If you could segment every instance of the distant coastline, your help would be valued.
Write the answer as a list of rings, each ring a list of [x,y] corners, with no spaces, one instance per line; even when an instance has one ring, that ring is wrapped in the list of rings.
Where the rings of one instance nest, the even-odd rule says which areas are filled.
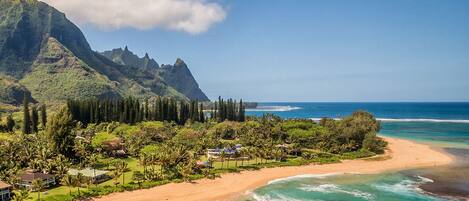
[[[406,169],[424,167],[429,167],[449,164],[454,160],[452,156],[446,153],[426,145],[407,140],[394,138],[384,137],[389,144],[389,148],[386,154],[377,157],[373,159],[349,160],[338,163],[322,165],[312,165],[291,167],[268,168],[255,171],[244,171],[240,173],[231,173],[222,175],[221,177],[213,180],[207,179],[198,180],[191,183],[174,183],[143,190],[139,190],[130,192],[116,193],[100,198],[93,199],[97,201],[125,200],[143,201],[154,200],[190,201],[194,200],[227,200],[235,198],[250,190],[263,186],[276,179],[286,178],[299,175],[314,174],[347,173],[367,174]]]

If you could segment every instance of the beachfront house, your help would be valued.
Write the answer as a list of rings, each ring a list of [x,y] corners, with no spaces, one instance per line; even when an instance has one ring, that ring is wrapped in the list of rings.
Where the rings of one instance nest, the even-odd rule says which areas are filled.
[[[212,149],[207,149],[207,158],[215,158],[213,159],[219,158],[222,154],[223,152],[227,157],[231,157],[237,153],[241,148],[242,150],[242,146],[241,144],[237,144],[232,148],[228,148],[218,149],[220,148]]]
[[[86,169],[77,170],[79,169],[69,169],[68,174],[74,176],[78,176],[76,175],[80,174],[89,179],[94,183],[100,183],[107,180],[109,178],[108,173],[110,171],[99,170],[88,168],[84,168]]]
[[[0,182],[0,201],[9,201],[11,198],[11,194],[12,186],[8,184],[1,181]]]
[[[44,187],[47,188],[57,185],[56,184],[55,176],[50,174],[47,174],[39,172],[35,172],[31,170],[29,170],[19,175],[20,179],[21,180],[17,184],[19,187],[27,189],[32,189],[32,183],[33,181],[38,179],[42,180]]]

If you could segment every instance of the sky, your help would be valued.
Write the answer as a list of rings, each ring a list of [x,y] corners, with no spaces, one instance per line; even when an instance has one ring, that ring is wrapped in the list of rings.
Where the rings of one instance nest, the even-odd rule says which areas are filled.
[[[363,0],[349,1],[325,0],[321,1],[311,0],[282,1],[278,0],[112,0],[103,1],[82,0],[43,0],[62,11],[81,28],[92,48],[99,51],[125,46],[142,57],[146,52],[160,64],[173,64],[177,58],[182,58],[188,65],[203,91],[212,99],[220,96],[255,101],[296,101],[300,102],[329,101],[345,102],[350,101],[469,101],[469,1],[461,0],[444,1],[440,0]]]

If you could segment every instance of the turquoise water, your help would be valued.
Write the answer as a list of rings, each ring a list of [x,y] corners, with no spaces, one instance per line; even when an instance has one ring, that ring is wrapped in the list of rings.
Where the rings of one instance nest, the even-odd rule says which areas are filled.
[[[442,200],[448,200],[444,198],[432,196],[424,193],[417,187],[423,183],[433,182],[429,179],[420,176],[410,177],[400,173],[394,173],[392,174],[364,175],[347,175],[323,176],[319,175],[302,178],[295,178],[274,182],[264,187],[256,189],[251,199],[258,200],[290,200],[294,201],[299,200],[312,200],[335,201],[339,200],[356,201],[383,200],[390,201],[411,200],[415,201]]]
[[[381,122],[382,127],[380,135],[403,138],[431,144],[443,148],[456,157],[457,163],[449,166],[404,171],[392,173],[369,175],[356,175],[310,176],[293,178],[275,182],[255,190],[248,196],[247,200],[322,200],[326,201],[383,200],[401,200],[405,201],[434,200],[469,200],[469,103],[261,103],[257,109],[247,111],[252,115],[261,115],[265,113],[273,113],[284,118],[307,118],[316,119],[324,117],[337,118],[343,117],[357,110],[365,110],[374,114]]]

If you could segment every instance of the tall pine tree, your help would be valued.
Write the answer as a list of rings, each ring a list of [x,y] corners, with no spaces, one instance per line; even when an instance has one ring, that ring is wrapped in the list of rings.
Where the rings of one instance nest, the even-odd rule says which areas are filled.
[[[36,133],[38,132],[39,118],[38,110],[37,110],[36,106],[33,106],[31,110],[31,127],[33,132]]]
[[[41,121],[43,129],[45,129],[47,121],[47,117],[46,106],[44,105],[42,105],[40,111],[41,109]]]
[[[24,94],[23,103],[23,133],[26,134],[31,134],[31,122],[30,118],[29,103],[29,99],[26,93]]]

